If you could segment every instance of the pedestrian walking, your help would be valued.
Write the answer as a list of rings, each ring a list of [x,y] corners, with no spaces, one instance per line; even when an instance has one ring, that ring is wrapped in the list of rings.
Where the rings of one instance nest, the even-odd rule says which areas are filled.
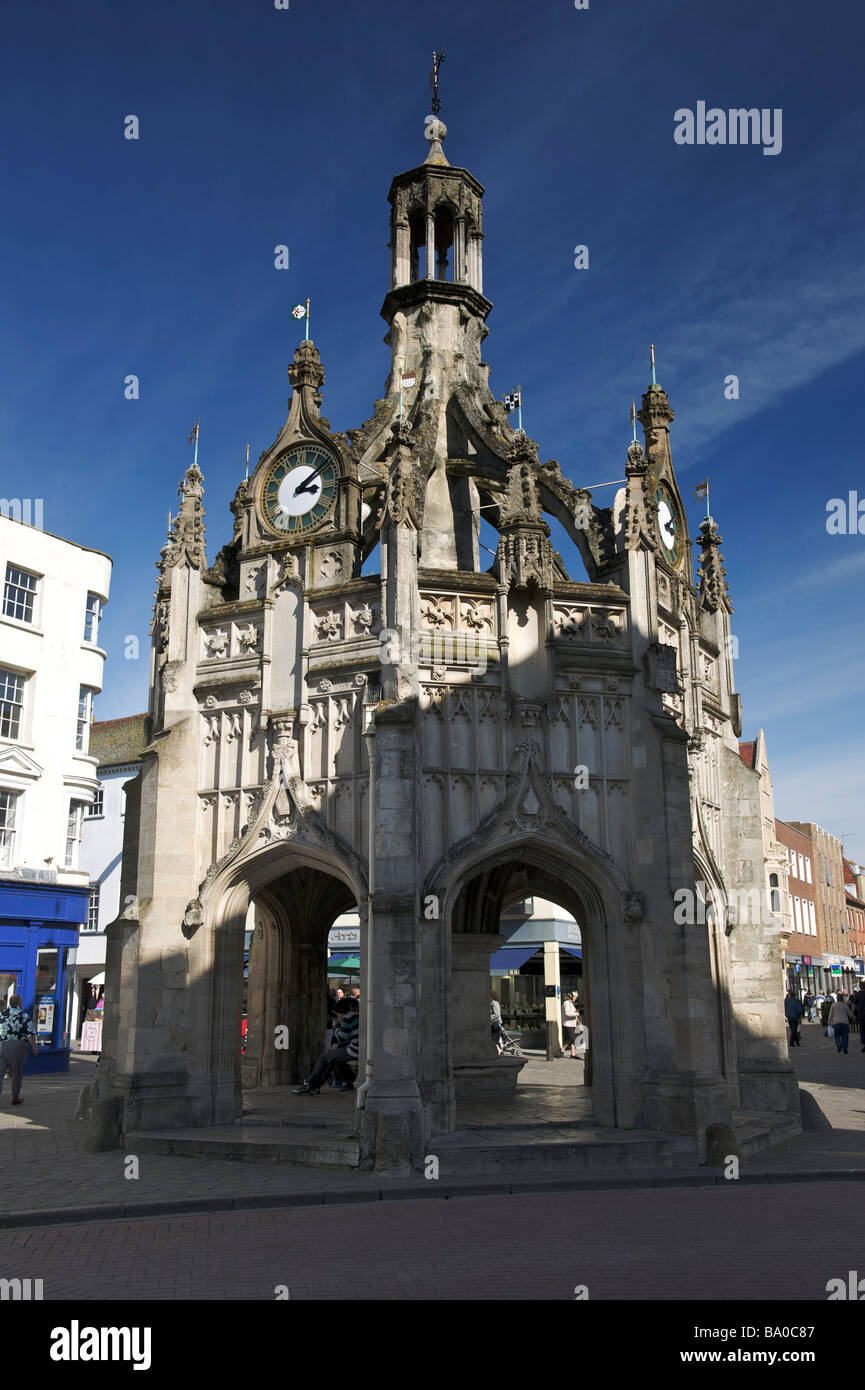
[[[563,1005],[563,1046],[561,1052],[563,1058],[566,1054],[566,1050],[570,1047],[570,1056],[576,1059],[576,1031],[579,1020],[579,1013],[577,1007],[577,997],[575,993],[571,993],[565,999]]]
[[[813,1021],[813,1010],[815,1002],[814,996],[808,989],[803,998],[803,1004],[805,1012],[805,1018],[809,1023]]]
[[[490,1028],[492,1038],[499,1056],[503,1055],[502,1030],[502,1019],[500,1003],[495,992],[490,991]]]
[[[849,1031],[852,1015],[851,1011],[845,1000],[843,992],[839,992],[837,1000],[833,1004],[829,1012],[828,1023],[833,1029],[833,1038],[838,1052],[848,1054]]]
[[[860,1041],[862,1044],[862,1051],[865,1052],[865,1029],[862,1028],[865,1023],[865,983],[861,983],[851,997],[851,1002],[856,1008],[860,1026]]]
[[[784,1012],[790,1028],[790,1046],[802,1044],[798,1034],[801,1019],[804,1012],[803,1004],[789,989],[785,999]]]
[[[10,995],[8,1007],[0,1011],[0,1092],[8,1069],[11,1074],[12,1096],[11,1105],[21,1104],[22,1073],[28,1044],[34,1056],[39,1055],[35,1029],[29,1014],[22,1010],[23,1001],[19,994]]]

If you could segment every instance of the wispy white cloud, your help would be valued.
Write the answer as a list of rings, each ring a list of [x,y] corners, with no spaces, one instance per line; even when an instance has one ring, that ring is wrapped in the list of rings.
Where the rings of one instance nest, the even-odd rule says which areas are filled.
[[[745,715],[758,711],[761,721],[771,720],[777,721],[809,715],[809,738],[813,738],[815,729],[824,729],[828,707],[865,692],[865,657],[846,653],[839,645],[838,634],[825,633],[811,636],[808,641],[761,643],[753,664],[748,660],[741,683]],[[741,655],[748,657],[747,648]]]
[[[865,349],[865,277],[861,276],[862,214],[846,204],[843,189],[857,185],[861,119],[857,112],[808,158],[791,156],[784,170],[772,169],[771,197],[765,184],[750,185],[737,199],[689,211],[678,233],[671,225],[669,236],[676,253],[652,269],[652,305],[636,306],[614,290],[606,306],[607,324],[602,338],[593,338],[591,356],[585,363],[583,390],[629,401],[633,386],[633,342],[651,336],[664,344],[664,359],[680,368],[675,386],[676,446],[680,472],[700,465],[702,454],[726,432],[771,407]],[[555,268],[556,293],[535,296],[537,331],[552,331],[563,310],[574,312],[587,285],[577,272],[566,282]],[[629,209],[627,236],[620,249],[623,272],[632,269],[633,245],[649,235],[658,212],[651,200],[635,201]],[[537,402],[539,413],[567,411],[558,382]],[[739,399],[727,401],[722,387],[729,372],[739,377]],[[581,443],[591,443],[591,421]],[[650,311],[652,325],[639,321]]]
[[[766,736],[773,782],[776,815],[781,819],[814,821],[843,840],[845,852],[849,858],[865,861],[865,798],[863,794],[863,768],[865,764],[865,748],[861,743],[846,755],[829,761],[815,751],[791,753],[776,757],[772,752],[771,735]]]

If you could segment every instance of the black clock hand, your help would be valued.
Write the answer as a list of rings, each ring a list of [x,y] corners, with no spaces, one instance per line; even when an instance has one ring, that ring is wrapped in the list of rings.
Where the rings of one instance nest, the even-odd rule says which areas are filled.
[[[324,470],[331,461],[328,459],[311,474],[301,483],[295,488],[294,493],[295,496],[305,492],[311,492],[315,490],[309,486]]]

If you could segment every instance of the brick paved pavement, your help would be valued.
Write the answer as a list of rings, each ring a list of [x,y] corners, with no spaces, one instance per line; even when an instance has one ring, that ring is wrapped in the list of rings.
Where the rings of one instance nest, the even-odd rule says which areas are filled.
[[[123,1152],[89,1154],[83,1148],[83,1125],[74,1118],[79,1086],[93,1075],[93,1057],[73,1057],[70,1075],[28,1079],[24,1092],[25,1104],[11,1111],[7,1092],[0,1097],[0,1161],[7,1179],[0,1208],[0,1225],[12,1215],[27,1221],[26,1212],[67,1210],[76,1215],[109,1204],[116,1204],[118,1216],[131,1207],[152,1212],[183,1202],[206,1206],[306,1200],[320,1204],[351,1193],[354,1200],[378,1201],[380,1195],[429,1193],[432,1185],[416,1180],[386,1179],[356,1170],[323,1170],[292,1165],[236,1163],[218,1159],[142,1154],[139,1179],[125,1179]],[[802,1048],[795,1049],[792,1058],[810,1098],[815,1121],[831,1126],[788,1139],[752,1159],[743,1176],[750,1182],[765,1173],[778,1180],[784,1173],[801,1172],[814,1177],[823,1172],[865,1168],[865,1055],[855,1034],[849,1055],[839,1057],[818,1026],[804,1028]],[[704,1168],[661,1175],[635,1172],[606,1180],[618,1186],[716,1181]],[[546,1075],[558,1088],[567,1083],[569,1062],[530,1062],[533,1090]],[[485,1180],[499,1192],[512,1186],[506,1173],[492,1179],[482,1171],[448,1181],[449,1189],[483,1188]],[[532,1174],[523,1169],[514,1179],[524,1189]],[[538,1177],[538,1184],[560,1185],[561,1179]]]
[[[826,1230],[827,1212],[837,1230],[859,1219],[861,1187],[827,1182],[757,1188],[738,1185],[671,1191],[600,1191],[347,1204],[325,1207],[69,1225],[0,1232],[0,1277],[42,1278],[45,1300],[274,1300],[277,1285],[287,1286],[291,1300],[551,1300],[572,1301],[576,1285],[588,1286],[590,1300],[826,1300],[827,1279],[846,1276],[856,1257],[821,1240],[803,1249],[803,1222],[816,1231]],[[336,1255],[350,1247],[351,1259]]]

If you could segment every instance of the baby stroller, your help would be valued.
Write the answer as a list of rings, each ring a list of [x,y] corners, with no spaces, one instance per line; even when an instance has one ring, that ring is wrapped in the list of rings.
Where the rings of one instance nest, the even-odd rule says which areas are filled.
[[[528,1054],[521,1048],[517,1040],[509,1036],[507,1032],[502,1028],[500,1036],[500,1040],[504,1055],[516,1057],[524,1057]]]

